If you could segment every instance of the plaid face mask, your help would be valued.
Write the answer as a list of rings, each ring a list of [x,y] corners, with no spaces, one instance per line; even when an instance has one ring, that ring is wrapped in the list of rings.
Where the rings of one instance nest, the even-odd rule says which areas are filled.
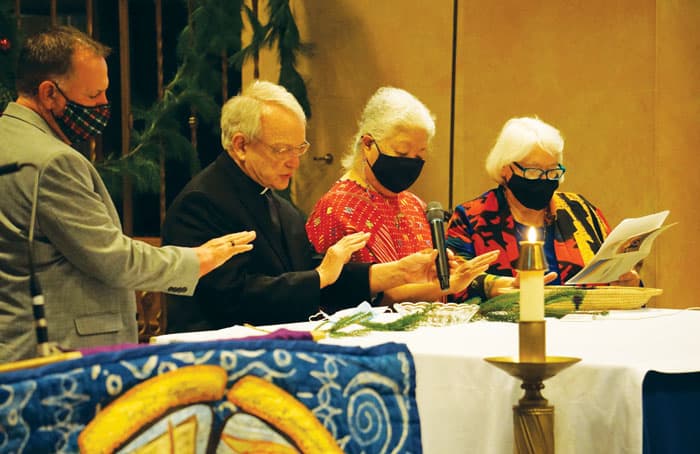
[[[100,135],[106,126],[111,115],[111,107],[109,103],[91,107],[82,105],[71,101],[56,85],[59,91],[66,100],[66,107],[63,113],[59,116],[53,115],[61,130],[72,143],[85,141],[94,136]]]

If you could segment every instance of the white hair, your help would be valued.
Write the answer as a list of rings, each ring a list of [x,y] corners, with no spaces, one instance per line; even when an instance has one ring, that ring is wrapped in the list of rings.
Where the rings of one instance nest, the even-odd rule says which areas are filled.
[[[503,185],[502,168],[523,158],[536,148],[540,148],[554,157],[558,163],[563,164],[563,152],[564,140],[560,133],[557,129],[535,117],[523,117],[508,120],[503,127],[492,149],[486,159],[485,166],[488,175],[498,183]]]
[[[238,95],[232,97],[223,106],[221,114],[221,141],[224,149],[229,149],[233,135],[241,132],[247,139],[252,140],[257,138],[261,128],[261,116],[266,105],[274,104],[284,108],[295,114],[306,125],[306,117],[301,106],[294,96],[283,87],[267,81],[256,80],[246,88]]]
[[[402,130],[424,130],[428,136],[429,143],[435,135],[435,122],[434,117],[427,107],[413,95],[402,89],[391,87],[382,87],[375,92],[366,104],[358,123],[358,130],[353,139],[350,150],[346,153],[341,162],[347,172],[361,163],[363,159],[361,136],[369,133],[377,142],[390,138]]]

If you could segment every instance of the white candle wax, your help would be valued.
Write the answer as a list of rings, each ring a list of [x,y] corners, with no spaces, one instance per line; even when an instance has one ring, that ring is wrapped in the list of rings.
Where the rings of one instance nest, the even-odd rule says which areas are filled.
[[[523,269],[519,270],[520,284],[520,321],[544,321],[544,269],[532,269],[534,266],[541,267],[528,261],[527,269]],[[534,228],[530,227],[528,231],[528,240],[520,242],[520,255],[528,257],[535,256],[544,257],[543,245],[543,241],[537,241],[537,236]]]
[[[544,270],[534,270],[530,271],[519,271],[520,281],[520,321],[544,321]]]

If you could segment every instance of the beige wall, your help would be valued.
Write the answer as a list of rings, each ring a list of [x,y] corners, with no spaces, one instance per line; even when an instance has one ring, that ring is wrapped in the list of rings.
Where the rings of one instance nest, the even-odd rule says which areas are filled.
[[[565,2],[553,1],[526,4],[517,0],[504,0],[497,2],[460,2],[458,40],[457,45],[459,58],[456,72],[457,112],[455,134],[455,143],[464,145],[455,153],[455,202],[471,198],[495,184],[484,175],[483,161],[504,122],[510,117],[536,115],[561,130],[565,139],[564,162],[568,174],[559,189],[581,193],[603,211],[612,227],[625,217],[644,215],[661,209],[656,192],[643,190],[655,179],[654,114],[655,36],[655,2],[651,0],[629,0],[617,2],[594,0]],[[655,285],[656,258],[645,263],[643,278],[651,285]]]
[[[306,61],[305,72],[314,112],[309,125],[309,136],[316,154],[332,153],[336,158],[337,165],[332,167],[307,159],[300,170],[294,189],[295,199],[304,210],[309,211],[315,202],[341,174],[339,160],[346,152],[356,129],[361,110],[371,95],[381,86],[390,85],[407,89],[424,102],[435,115],[440,131],[433,143],[433,152],[417,184],[423,198],[447,203],[447,173],[441,163],[448,159],[451,74],[451,44],[452,2],[444,1],[435,3],[419,1],[336,0],[330,1],[305,2],[305,22],[308,39],[314,46],[313,56]],[[407,27],[407,22],[397,17],[420,19],[421,27]],[[305,181],[313,181],[314,185],[307,185]]]
[[[307,212],[340,174],[338,161],[351,139],[361,107],[378,86],[395,85],[413,92],[436,114],[438,128],[433,154],[414,190],[425,200],[436,200],[448,207],[450,139],[454,133],[453,204],[469,199],[493,186],[483,172],[483,160],[504,122],[512,116],[535,115],[559,128],[565,137],[565,164],[568,170],[562,189],[581,193],[604,211],[612,227],[625,217],[640,216],[664,209],[672,210],[668,222],[679,221],[658,239],[642,273],[645,283],[665,289],[665,294],[651,301],[655,305],[684,307],[694,305],[694,290],[700,289],[688,272],[700,261],[698,233],[699,217],[691,202],[700,191],[700,172],[690,154],[700,148],[700,71],[699,38],[700,4],[697,0],[545,1],[535,5],[517,0],[486,1],[460,0],[457,21],[454,130],[450,130],[451,63],[454,1],[392,0],[336,0],[293,3],[303,38],[314,45],[313,55],[302,60],[302,72],[307,82],[313,112],[308,133],[313,147],[294,181],[293,194],[298,205]],[[262,57],[262,76],[276,81],[275,61]],[[328,152],[337,158],[332,167],[311,159]]]
[[[694,275],[700,261],[700,211],[697,205],[700,194],[700,173],[698,155],[700,148],[700,3],[696,0],[659,1],[656,10],[656,75],[655,132],[653,157],[654,175],[650,183],[642,186],[646,192],[655,193],[658,207],[671,209],[671,219],[680,223],[659,237],[655,250],[658,267],[656,285],[666,291],[661,300],[664,306],[677,307],[700,306],[698,296],[700,285]]]
[[[447,169],[444,164],[449,158],[449,134],[453,6],[452,1],[426,2],[418,0],[403,1],[369,0],[334,0],[330,1],[293,1],[292,6],[303,40],[312,44],[312,55],[301,59],[300,69],[305,79],[312,109],[307,135],[312,145],[309,155],[304,157],[292,185],[292,193],[296,204],[308,214],[316,202],[342,174],[340,159],[348,151],[362,109],[369,98],[380,86],[390,85],[406,89],[423,101],[437,118],[438,133],[433,142],[433,150],[415,187],[425,200],[438,200],[447,208],[449,186]],[[274,58],[267,54],[261,58],[261,78],[277,81],[278,71]],[[330,153],[335,157],[332,166],[312,159]],[[252,66],[244,68],[244,83],[252,78]],[[420,21],[421,27],[408,26],[415,21]]]

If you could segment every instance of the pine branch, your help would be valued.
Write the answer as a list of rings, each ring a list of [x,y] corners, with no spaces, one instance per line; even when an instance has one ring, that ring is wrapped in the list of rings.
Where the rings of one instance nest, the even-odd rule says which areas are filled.
[[[479,298],[472,299],[468,301],[473,303],[476,299],[480,305],[479,314],[484,318],[495,321],[504,321],[517,322],[519,318],[519,307],[520,291],[499,295],[482,302]],[[545,316],[560,318],[568,314],[576,311],[578,306],[584,299],[586,294],[584,290],[575,288],[566,288],[546,293],[544,300],[545,310]],[[563,302],[571,303],[569,308],[552,307],[556,303],[560,303]]]
[[[280,66],[280,73],[279,84],[288,89],[297,99],[306,113],[307,117],[311,117],[311,109],[305,85],[301,76],[296,69],[296,55],[309,48],[301,43],[299,32],[289,4],[289,0],[269,0],[268,9],[270,20],[265,27],[266,34],[263,44],[271,48],[277,42]]]
[[[270,21],[264,25],[259,22],[250,8],[241,0],[194,0],[189,24],[180,32],[176,50],[180,63],[174,76],[165,86],[163,98],[148,108],[138,107],[133,110],[134,117],[144,127],[133,131],[130,151],[125,156],[111,156],[97,165],[103,176],[118,174],[131,176],[137,190],[158,191],[160,156],[163,151],[167,160],[177,160],[189,162],[191,171],[198,169],[198,159],[188,137],[183,136],[180,118],[183,112],[196,111],[202,125],[210,124],[212,128],[218,132],[219,105],[216,101],[221,83],[220,59],[222,54],[229,55],[227,63],[230,67],[240,69],[244,62],[265,46],[277,45],[280,58],[280,83],[296,96],[306,113],[310,115],[310,104],[303,79],[296,69],[296,55],[307,48],[300,41],[299,34],[288,0],[271,0],[268,5],[270,12]],[[242,49],[241,34],[243,23],[241,12],[245,13],[251,25],[253,36],[251,44]]]
[[[427,320],[431,312],[438,307],[430,305],[421,311],[405,315],[391,322],[382,323],[370,321],[374,314],[371,311],[367,312],[360,312],[342,317],[333,323],[331,327],[325,330],[320,329],[329,321],[322,322],[314,331],[319,331],[327,333],[331,337],[336,337],[358,336],[363,335],[371,331],[405,331],[415,329],[423,322]],[[361,327],[349,331],[345,329],[355,325]]]

